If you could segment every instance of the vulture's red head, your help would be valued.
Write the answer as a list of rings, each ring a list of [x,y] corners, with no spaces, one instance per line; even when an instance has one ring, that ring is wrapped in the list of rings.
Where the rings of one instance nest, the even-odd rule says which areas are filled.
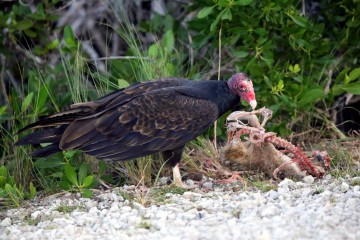
[[[246,74],[242,73],[236,73],[238,74],[234,74],[227,82],[229,88],[232,93],[242,97],[240,98],[248,102],[253,109],[255,109],[257,105],[257,103],[254,90],[252,81],[251,80]]]

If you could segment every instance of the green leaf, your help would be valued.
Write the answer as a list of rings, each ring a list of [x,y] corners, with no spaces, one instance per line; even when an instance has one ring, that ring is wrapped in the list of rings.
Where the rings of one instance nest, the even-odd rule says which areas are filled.
[[[333,95],[336,96],[338,96],[344,93],[345,91],[342,87],[342,85],[334,85],[331,90]]]
[[[221,17],[222,20],[230,20],[231,22],[232,18],[232,13],[230,9],[228,8],[226,8],[226,9]]]
[[[49,175],[52,177],[55,178],[63,178],[64,174],[63,172],[55,172]]]
[[[106,170],[106,166],[107,166],[105,162],[104,161],[100,161],[99,164],[99,168],[98,172],[99,176],[104,175]]]
[[[217,5],[221,7],[225,7],[229,5],[229,1],[231,0],[217,0]]]
[[[30,194],[29,199],[34,199],[36,195],[36,189],[31,181],[29,188],[30,190]]]
[[[219,21],[222,16],[222,15],[224,12],[223,10],[222,13],[221,11],[213,22],[210,27],[210,31],[214,31]]]
[[[351,69],[347,68],[345,68],[337,75],[336,80],[336,81],[334,82],[339,83],[345,79],[345,77],[349,71]]]
[[[121,90],[121,88],[125,88],[131,85],[126,81],[127,80],[121,79],[116,80],[118,81],[118,86]]]
[[[298,73],[300,70],[299,64],[295,64],[294,67],[294,73]]]
[[[25,35],[26,35],[31,38],[33,38],[37,37],[37,33],[36,32],[29,29],[28,30],[24,30]]]
[[[34,163],[35,167],[42,169],[49,169],[64,165],[64,163],[62,159],[56,156],[51,156],[53,157],[41,158],[39,159]]]
[[[48,91],[46,87],[46,84],[42,85],[41,85],[39,90],[38,95],[35,102],[36,102],[35,110],[38,114],[39,113],[44,110],[46,102],[47,102],[48,96]]]
[[[159,48],[158,44],[154,43],[156,44],[153,44],[149,47],[148,52],[148,54],[151,58],[156,59],[158,56],[159,52]]]
[[[69,26],[65,26],[64,31],[64,40],[66,44],[70,47],[72,47],[76,46],[75,36],[73,32],[71,27]]]
[[[307,19],[303,17],[296,15],[289,15],[293,22],[298,25],[305,28],[306,26],[307,28],[308,23]]]
[[[323,98],[324,94],[322,89],[318,88],[314,88],[316,89],[311,89],[305,92],[302,96],[300,101],[299,102],[301,105],[305,105],[313,103],[317,101],[318,99]]]
[[[94,177],[91,175],[90,175],[85,178],[84,179],[82,185],[82,187],[86,188],[90,186],[93,182]]]
[[[360,95],[360,81],[356,82],[348,84],[344,87],[342,88],[346,91],[352,94],[359,95]]]
[[[12,185],[15,185],[15,180],[13,176],[8,176],[7,180],[7,184],[8,183]]]
[[[59,46],[59,41],[60,40],[56,39],[54,40],[50,43],[47,45],[48,50],[49,49],[53,49],[57,48],[58,44]]]
[[[303,77],[301,76],[296,76],[292,77],[292,79],[299,83],[302,83],[303,81]]]
[[[208,16],[208,15],[212,13],[213,9],[215,6],[211,6],[213,7],[206,7],[200,10],[197,16],[199,18],[204,18]]]
[[[262,77],[264,78],[264,82],[268,88],[271,88],[272,87],[272,83],[270,79],[265,75]]]
[[[25,98],[22,103],[21,111],[24,112],[26,110],[27,110],[31,103],[33,98],[34,94],[33,92],[30,92]]]
[[[283,94],[279,94],[281,95],[278,95],[282,102],[286,104],[286,106],[290,108],[291,109],[292,107],[293,109],[295,105],[294,104],[291,98],[290,98]]]
[[[235,3],[235,5],[242,5],[243,6],[248,5],[254,1],[252,0],[236,0]]]
[[[0,169],[0,176],[7,177],[7,170],[5,166],[1,166]]]
[[[283,90],[284,86],[284,84],[283,80],[279,80],[277,87],[277,88],[279,91]]]
[[[79,169],[78,176],[78,181],[80,184],[80,186],[83,182],[83,181],[87,175],[88,170],[87,168],[87,164],[84,162],[82,162]]]
[[[0,198],[4,198],[7,197],[6,191],[2,188],[0,188]]]
[[[162,40],[162,46],[164,47],[165,51],[169,53],[173,51],[175,43],[174,35],[172,30],[168,30],[164,35],[164,36]]]
[[[343,84],[346,85],[349,83],[350,83],[350,79],[348,75],[346,73],[344,79]]]
[[[7,109],[6,105],[4,105],[0,107],[0,116],[5,114],[6,113],[6,109]]]
[[[44,11],[44,7],[42,3],[40,3],[37,5],[37,9],[36,14],[33,15],[34,18],[38,20],[46,20],[46,15]]]
[[[33,21],[29,20],[29,19],[25,20],[24,20],[17,22],[16,27],[19,30],[26,30],[32,27],[33,25]]]
[[[166,62],[165,65],[164,70],[163,68],[164,73],[168,73],[165,75],[174,75],[176,71],[175,68],[175,66],[170,62]]]
[[[72,159],[77,152],[76,150],[67,150],[69,151],[65,151],[64,154],[67,159]]]
[[[262,67],[259,66],[256,60],[256,58],[254,58],[250,60],[247,65],[245,70],[248,70],[251,76],[255,78],[256,77],[262,77],[264,75],[264,71]]]
[[[0,188],[1,188],[5,185],[6,181],[6,177],[2,176],[0,176]]]
[[[299,64],[295,64],[294,66],[290,65],[289,66],[289,71],[291,71],[291,72],[296,74],[297,73],[301,70],[300,69]]]
[[[273,64],[274,60],[271,58],[265,58],[265,56],[262,60],[264,61],[269,68],[271,68]]]
[[[247,57],[249,54],[249,52],[245,51],[236,51],[232,53],[235,57],[240,59],[243,58]]]
[[[74,169],[70,164],[66,163],[65,166],[65,173],[67,178],[73,185],[78,186],[79,186],[77,178],[77,175],[75,171],[75,167]]]
[[[61,181],[58,183],[60,188],[64,190],[69,190],[70,188],[70,186],[68,182],[66,181]]]
[[[359,78],[360,76],[360,68],[356,68],[352,70],[349,75],[349,82],[350,82]]]
[[[4,188],[7,194],[11,195],[15,195],[16,193],[16,192],[12,186],[10,184],[6,183],[5,186],[5,188]]]
[[[87,198],[91,198],[93,195],[92,191],[89,189],[85,189],[80,193],[82,193],[82,197]]]

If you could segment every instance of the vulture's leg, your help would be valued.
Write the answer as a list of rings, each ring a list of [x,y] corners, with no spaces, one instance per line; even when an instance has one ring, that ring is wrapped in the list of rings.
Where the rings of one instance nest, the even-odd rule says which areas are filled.
[[[176,186],[184,188],[188,188],[187,187],[182,181],[182,180],[179,168],[179,163],[181,159],[182,153],[184,146],[182,146],[178,148],[173,150],[168,150],[163,152],[163,157],[166,162],[173,168],[173,182]]]
[[[182,182],[182,178],[180,173],[179,164],[178,162],[173,168],[173,182],[175,185],[175,186],[183,188],[188,188],[188,186]]]

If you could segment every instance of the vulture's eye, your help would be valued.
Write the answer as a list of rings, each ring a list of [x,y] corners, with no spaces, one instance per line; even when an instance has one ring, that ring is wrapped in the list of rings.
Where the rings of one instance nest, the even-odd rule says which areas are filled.
[[[241,92],[245,92],[249,89],[247,89],[247,85],[245,84],[241,84],[239,85],[239,89]]]

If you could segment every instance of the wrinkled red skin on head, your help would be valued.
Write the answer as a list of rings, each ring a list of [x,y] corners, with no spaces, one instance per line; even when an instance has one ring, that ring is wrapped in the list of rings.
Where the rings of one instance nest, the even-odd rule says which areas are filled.
[[[231,92],[239,96],[244,100],[248,102],[253,101],[251,100],[256,100],[255,92],[254,91],[253,84],[251,80],[246,74],[242,73],[237,73],[232,76],[228,81],[228,85]]]

